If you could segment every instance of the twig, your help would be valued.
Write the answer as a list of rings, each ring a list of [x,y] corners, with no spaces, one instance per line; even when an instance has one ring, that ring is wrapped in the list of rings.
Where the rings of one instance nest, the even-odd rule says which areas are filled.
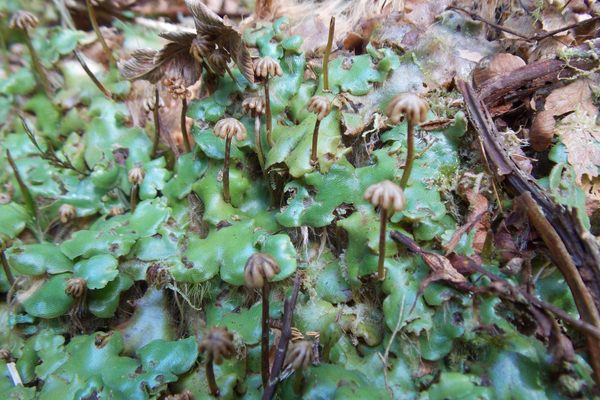
[[[90,69],[78,50],[74,50],[73,53],[83,69],[100,91],[110,100],[112,100],[112,95],[110,91],[104,86]]]
[[[502,26],[486,19],[482,17],[477,14],[465,9],[459,7],[453,6],[449,6],[448,9],[458,11],[462,13],[466,14],[473,20],[482,22],[494,28],[521,38],[527,40],[531,39],[529,37],[523,34]]]
[[[285,300],[284,307],[282,333],[279,341],[270,375],[270,379],[268,385],[264,390],[262,400],[271,400],[275,393],[276,388],[283,365],[289,342],[291,335],[291,329],[293,314],[299,291],[301,280],[301,274],[297,271],[294,280],[294,284],[291,296],[290,298]]]
[[[116,61],[114,57],[110,48],[106,42],[100,30],[100,29],[95,12],[94,7],[91,2],[91,0],[85,0],[89,18],[90,22],[99,42],[102,46],[103,50],[109,61],[111,66],[116,65]]]
[[[327,45],[325,51],[323,58],[323,91],[328,93],[329,89],[329,78],[328,69],[329,59],[331,51],[334,36],[335,24],[335,17],[331,17],[329,28]]]
[[[538,299],[523,289],[514,286],[504,279],[486,270],[479,264],[470,258],[464,257],[468,262],[468,268],[484,275],[494,282],[499,282],[509,291],[510,295],[500,292],[499,295],[507,300],[514,302],[521,302],[517,297],[521,297],[534,306],[550,312],[576,329],[585,334],[593,336],[596,340],[600,340],[600,329],[590,323],[574,318],[565,311],[551,304]],[[390,236],[397,242],[406,246],[409,251],[419,255],[425,252],[410,238],[397,231],[393,231]],[[474,286],[461,284],[447,280],[444,281],[450,284],[457,289],[464,291],[470,291],[474,293],[480,292],[482,288],[478,288]]]
[[[4,250],[4,246],[7,245],[3,242],[0,242],[0,261],[2,265],[4,272],[8,282],[11,287],[14,285],[15,281],[14,277],[11,270],[6,256]]]
[[[541,33],[537,33],[532,36],[528,36],[488,20],[471,11],[455,6],[450,6],[449,9],[458,11],[468,15],[473,20],[482,22],[496,29],[513,35],[528,41],[539,41],[562,32],[587,24],[600,20],[600,16],[595,16],[589,19],[575,23],[550,31]]]

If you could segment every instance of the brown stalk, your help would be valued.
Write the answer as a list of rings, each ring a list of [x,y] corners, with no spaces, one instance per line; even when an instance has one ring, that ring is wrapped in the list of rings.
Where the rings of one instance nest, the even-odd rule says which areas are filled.
[[[405,190],[412,171],[414,156],[414,124],[410,116],[407,116],[407,122],[408,126],[407,133],[407,157],[400,183],[400,187]]]
[[[321,120],[317,118],[313,132],[312,140],[311,155],[311,163],[314,165],[318,165],[318,158],[317,154],[318,150],[318,137],[320,124]]]
[[[385,275],[384,264],[385,260],[386,240],[387,211],[386,207],[380,207],[380,224],[379,247],[378,270],[378,279],[381,281],[385,279]]]
[[[329,90],[329,82],[328,69],[329,59],[333,42],[335,26],[335,17],[331,17],[330,22],[328,35],[328,39],[323,58],[323,90],[327,93]]]
[[[190,152],[191,150],[191,146],[187,132],[186,119],[187,110],[188,108],[187,99],[186,97],[182,97],[182,101],[181,122],[181,129],[183,138],[184,148],[186,152]]]
[[[219,397],[220,393],[219,389],[217,385],[214,372],[213,361],[213,355],[209,353],[205,362],[207,382],[208,382],[209,388],[211,395],[215,397]]]
[[[33,67],[42,85],[47,96],[51,98],[52,94],[52,90],[45,70],[37,53],[34,47],[28,30],[24,29],[26,45],[30,53],[32,60]]]
[[[267,278],[262,289],[262,319],[261,323],[262,327],[261,338],[261,375],[263,388],[267,387],[269,380],[269,284]]]
[[[269,87],[269,78],[268,74],[265,80],[264,84],[265,106],[266,128],[266,132],[267,142],[270,147],[274,145],[272,138],[272,117],[270,104]]]
[[[100,30],[94,8],[92,4],[91,5],[91,0],[86,0],[86,6],[91,24],[96,36],[102,47],[104,52],[108,58],[111,66],[116,65],[116,62],[113,55],[111,50],[107,44]]]
[[[112,100],[112,95],[110,91],[106,88],[89,68],[87,64],[78,51],[74,50],[75,57],[78,61],[83,69],[100,91],[110,100]]]
[[[155,99],[153,111],[153,115],[155,130],[155,134],[154,134],[152,151],[151,158],[155,158],[157,153],[161,133],[160,124],[160,113],[159,115],[160,103],[159,89],[158,85],[155,85]]]
[[[223,177],[222,176],[223,183],[223,197],[225,202],[230,204],[231,202],[229,182],[229,172],[230,156],[230,152],[232,137],[228,136],[225,142],[225,151],[224,160]]]
[[[130,204],[131,214],[135,211],[137,204],[139,192],[139,185],[137,184],[133,184],[131,189],[130,198]]]
[[[254,132],[255,142],[257,157],[261,168],[264,172],[264,166],[265,162],[264,155],[262,151],[262,148],[260,132],[260,114],[258,113],[257,112],[255,117]]]
[[[297,271],[294,280],[294,284],[291,297],[285,300],[284,305],[282,332],[276,352],[274,361],[271,370],[269,382],[263,393],[262,400],[271,400],[274,396],[277,384],[279,381],[279,376],[283,367],[291,335],[291,329],[293,314],[299,291],[301,280],[301,275]]]
[[[4,249],[4,243],[0,243],[0,260],[6,277],[11,287],[14,285],[15,280],[10,268]]]

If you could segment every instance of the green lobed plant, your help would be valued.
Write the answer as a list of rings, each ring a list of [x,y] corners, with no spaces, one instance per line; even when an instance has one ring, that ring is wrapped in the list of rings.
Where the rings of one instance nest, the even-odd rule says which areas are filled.
[[[519,328],[519,312],[490,294],[476,298],[439,283],[420,287],[429,272],[425,262],[401,249],[386,235],[380,235],[380,218],[363,193],[372,185],[387,180],[400,183],[409,157],[413,168],[404,191],[406,204],[392,215],[386,229],[400,230],[429,249],[449,242],[460,223],[448,204],[448,183],[459,173],[466,122],[464,112],[452,110],[449,124],[414,141],[414,157],[407,154],[413,124],[408,120],[375,132],[377,147],[361,160],[349,144],[347,132],[360,126],[368,114],[383,114],[394,95],[408,88],[386,89],[397,78],[394,71],[416,71],[408,80],[416,88],[425,77],[423,49],[403,54],[398,49],[369,47],[367,54],[338,56],[329,62],[327,101],[336,105],[322,117],[311,113],[311,98],[323,93],[323,73],[317,69],[317,79],[306,78],[307,55],[301,51],[302,37],[287,35],[285,18],[244,31],[243,42],[278,63],[282,72],[266,74],[267,124],[256,124],[255,115],[246,115],[239,99],[260,87],[246,79],[247,68],[234,68],[214,78],[208,61],[199,79],[217,79],[213,93],[190,103],[187,116],[193,119],[194,147],[169,165],[166,152],[158,151],[144,129],[129,125],[130,112],[122,102],[109,100],[73,69],[66,56],[81,33],[67,31],[41,59],[62,72],[65,84],[50,98],[29,83],[38,70],[25,66],[0,81],[0,102],[15,110],[22,104],[35,117],[34,142],[22,126],[1,113],[0,140],[13,157],[29,192],[20,187],[3,151],[0,155],[0,183],[15,190],[0,206],[1,249],[17,283],[9,283],[6,273],[0,273],[0,290],[14,294],[13,301],[0,305],[0,347],[11,350],[24,386],[14,386],[0,360],[0,392],[15,398],[111,398],[146,399],[187,392],[200,399],[219,393],[220,398],[261,398],[265,379],[265,347],[278,336],[276,325],[265,338],[266,317],[278,321],[293,273],[302,273],[303,283],[292,324],[304,338],[292,345],[284,379],[277,390],[280,398],[556,398],[568,388],[575,396],[591,385],[590,368],[580,354],[559,374],[541,340]],[[268,277],[270,290],[263,291],[263,304],[244,288],[246,262],[262,253],[275,263],[279,272]],[[563,290],[555,269],[533,263],[541,278],[536,288],[538,296],[575,314],[572,297]],[[238,137],[237,145],[230,148],[231,135],[214,135],[216,121],[231,117],[258,134]],[[227,331],[226,359],[213,364],[215,334]],[[105,72],[114,93],[126,94],[130,86],[112,68]],[[472,253],[472,235],[462,235],[455,251],[467,255]],[[338,101],[346,95],[363,105],[358,112]],[[381,259],[388,270],[381,284],[373,279]],[[41,155],[52,148],[56,157],[76,167],[68,168]],[[202,236],[192,222],[199,213],[208,231]],[[140,27],[123,23],[129,33],[142,35]],[[70,99],[75,102],[74,114],[61,108]],[[497,260],[489,260],[485,267],[499,273]],[[33,196],[38,212],[27,206],[27,196]],[[454,25],[436,27],[455,36]],[[485,278],[473,276],[473,284],[485,285]],[[557,178],[550,177],[549,186],[557,187]],[[191,198],[197,198],[202,208],[196,209]],[[225,193],[225,162],[229,184]],[[564,202],[577,202],[573,194]],[[74,306],[79,308],[75,325]]]

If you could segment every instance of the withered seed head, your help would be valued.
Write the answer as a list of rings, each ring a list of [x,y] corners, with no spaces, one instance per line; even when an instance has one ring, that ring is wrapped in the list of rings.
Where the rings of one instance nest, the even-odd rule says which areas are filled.
[[[231,138],[235,137],[238,141],[245,140],[247,136],[247,131],[244,125],[238,120],[234,118],[225,118],[218,121],[215,125],[213,129],[214,134],[218,137],[224,139]]]
[[[76,214],[76,210],[74,206],[69,204],[64,204],[59,207],[59,208],[58,212],[61,223],[65,224],[75,218]]]
[[[381,207],[389,211],[401,211],[405,206],[405,198],[403,190],[396,184],[388,180],[386,180],[370,186],[365,192],[364,197],[376,207]]]
[[[86,291],[86,281],[82,278],[71,278],[67,281],[67,285],[65,288],[65,293],[75,298],[81,298]]]
[[[250,114],[255,117],[255,116],[260,115],[265,113],[265,104],[264,97],[260,96],[255,96],[244,99],[242,106],[245,112]]]
[[[312,352],[313,346],[311,342],[306,340],[299,341],[290,343],[285,359],[284,364],[286,368],[290,368],[296,370],[308,367],[312,361]]]
[[[140,185],[143,181],[145,176],[145,172],[143,168],[139,166],[137,166],[128,171],[128,179],[131,184],[136,185]]]
[[[269,77],[278,76],[282,76],[283,72],[281,67],[279,63],[274,59],[268,56],[266,57],[257,59],[254,63],[254,71],[255,77],[265,79]]]
[[[39,23],[38,18],[33,14],[29,12],[22,10],[17,10],[13,15],[8,26],[12,29],[17,29],[26,30],[35,28]]]
[[[4,348],[0,348],[0,360],[7,362],[5,363],[14,362],[15,360],[12,355],[12,354],[8,349]]]
[[[183,79],[179,78],[165,78],[161,81],[163,85],[171,95],[173,99],[182,99],[190,98],[191,94],[190,90],[186,87]]]
[[[213,327],[202,339],[199,345],[199,351],[207,354],[207,356],[211,354],[215,364],[221,364],[223,357],[228,358],[232,356],[235,351],[233,340],[234,338],[233,333],[228,331],[227,328],[217,327]]]
[[[331,110],[331,103],[326,97],[322,96],[313,96],[310,101],[308,105],[308,110],[313,113],[317,114],[317,119],[320,121],[328,115]]]
[[[249,288],[261,288],[265,285],[265,280],[270,281],[276,274],[280,272],[280,267],[273,257],[264,253],[256,253],[250,256],[245,265],[244,271],[245,285]]]
[[[221,49],[214,49],[207,58],[211,66],[215,68],[217,73],[221,73],[225,71],[225,69],[231,58],[228,53]]]
[[[393,98],[387,108],[387,115],[393,123],[398,123],[403,115],[406,115],[408,119],[412,121],[413,124],[418,124],[424,122],[427,117],[427,113],[429,109],[427,102],[418,95],[411,93],[403,93]]]
[[[198,62],[202,62],[205,58],[209,57],[211,53],[215,48],[214,43],[209,40],[206,36],[202,35],[197,35],[193,40],[190,47],[190,53]]]
[[[116,216],[121,215],[124,213],[124,209],[121,207],[117,206],[113,206],[109,211],[109,216]]]

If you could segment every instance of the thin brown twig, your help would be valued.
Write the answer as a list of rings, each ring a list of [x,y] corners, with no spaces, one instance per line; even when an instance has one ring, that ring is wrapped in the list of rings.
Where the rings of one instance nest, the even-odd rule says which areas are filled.
[[[268,385],[264,390],[262,400],[271,400],[274,396],[277,384],[279,381],[279,376],[282,370],[291,334],[292,318],[298,295],[301,281],[301,275],[297,270],[294,280],[294,284],[291,297],[285,300],[284,307],[282,333],[277,348],[274,361],[272,366]]]
[[[111,92],[104,86],[90,69],[78,50],[74,50],[73,53],[83,69],[97,87],[109,100],[113,99]]]
[[[473,20],[482,22],[496,29],[513,35],[528,41],[540,41],[548,37],[550,37],[568,30],[600,20],[600,16],[595,16],[589,19],[575,23],[550,31],[541,33],[537,33],[532,36],[528,36],[521,33],[488,20],[475,13],[460,7],[453,6],[449,6],[448,9],[455,10],[468,15]]]
[[[585,321],[574,318],[565,311],[551,304],[538,299],[523,289],[514,286],[504,279],[486,270],[479,264],[470,258],[465,257],[468,261],[468,268],[484,275],[493,281],[502,283],[503,288],[507,288],[508,294],[500,291],[499,295],[507,300],[515,302],[523,302],[519,297],[527,301],[531,305],[549,312],[553,314],[576,329],[585,334],[591,335],[600,340],[600,329],[593,325]],[[406,246],[409,251],[419,254],[424,251],[411,239],[397,231],[393,231],[390,236],[397,242]],[[453,281],[445,280],[456,288],[462,290],[467,290],[476,293],[489,288],[478,288],[472,285],[457,284]]]

